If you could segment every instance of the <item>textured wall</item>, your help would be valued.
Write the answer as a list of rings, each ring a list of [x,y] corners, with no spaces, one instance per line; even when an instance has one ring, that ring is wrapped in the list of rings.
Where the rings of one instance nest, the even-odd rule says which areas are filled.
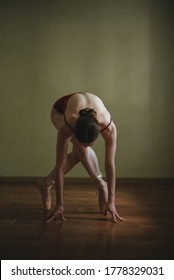
[[[1,26],[0,35],[0,126],[1,130],[0,145],[0,170],[1,176],[43,176],[53,167],[55,160],[55,154],[56,132],[50,121],[50,110],[53,103],[56,99],[65,94],[76,91],[85,91],[92,92],[101,97],[111,113],[116,123],[118,131],[117,156],[117,176],[122,177],[173,177],[174,155],[173,141],[174,119],[174,81],[173,77],[174,69],[173,7],[172,1],[128,0],[83,0],[17,1],[2,0],[0,10],[0,22]],[[103,148],[103,142],[100,138],[96,143],[95,148],[102,170],[104,155],[100,152]],[[79,164],[68,176],[80,177],[88,175]]]

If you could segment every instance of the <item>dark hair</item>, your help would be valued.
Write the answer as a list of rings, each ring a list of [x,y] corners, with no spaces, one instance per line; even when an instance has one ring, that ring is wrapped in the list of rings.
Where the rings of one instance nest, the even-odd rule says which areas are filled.
[[[82,143],[90,143],[96,140],[100,132],[100,126],[96,118],[97,113],[96,113],[94,109],[86,108],[79,111],[79,113],[80,117],[77,120],[74,127],[74,133],[76,138]]]

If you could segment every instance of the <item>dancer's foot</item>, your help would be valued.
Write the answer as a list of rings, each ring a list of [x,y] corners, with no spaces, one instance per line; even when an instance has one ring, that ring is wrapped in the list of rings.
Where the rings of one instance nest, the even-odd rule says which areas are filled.
[[[44,179],[39,179],[37,182],[37,187],[41,195],[42,199],[42,203],[44,210],[44,211],[48,211],[51,207],[51,191],[50,191],[53,184],[51,183],[49,184],[46,182],[46,178],[42,178]]]
[[[98,200],[99,208],[101,213],[105,213],[106,208],[108,201],[108,190],[107,183],[103,180],[101,180],[100,183],[101,184],[97,186],[99,194],[98,195]]]

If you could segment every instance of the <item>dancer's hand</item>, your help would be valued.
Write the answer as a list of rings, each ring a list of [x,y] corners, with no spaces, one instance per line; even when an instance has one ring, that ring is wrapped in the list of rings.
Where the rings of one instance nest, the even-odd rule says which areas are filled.
[[[44,219],[44,221],[49,223],[50,222],[58,218],[61,218],[59,219],[64,221],[66,220],[63,214],[63,206],[55,206],[54,210]]]
[[[110,213],[112,217],[114,222],[117,223],[120,221],[124,221],[124,219],[118,215],[116,208],[114,203],[108,203],[105,210],[105,214],[106,216],[108,212]]]

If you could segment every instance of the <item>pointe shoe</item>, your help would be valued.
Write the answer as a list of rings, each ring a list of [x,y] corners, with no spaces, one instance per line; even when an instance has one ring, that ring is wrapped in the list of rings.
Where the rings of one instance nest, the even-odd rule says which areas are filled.
[[[46,211],[50,210],[51,206],[51,190],[50,192],[52,185],[53,184],[48,185],[45,180],[45,178],[38,180],[37,183],[37,187],[41,195],[42,199],[42,204],[45,211]]]
[[[98,195],[98,201],[100,212],[101,213],[103,213],[101,214],[105,213],[105,211],[108,201],[108,190],[106,182],[105,185],[98,187],[99,194]]]

